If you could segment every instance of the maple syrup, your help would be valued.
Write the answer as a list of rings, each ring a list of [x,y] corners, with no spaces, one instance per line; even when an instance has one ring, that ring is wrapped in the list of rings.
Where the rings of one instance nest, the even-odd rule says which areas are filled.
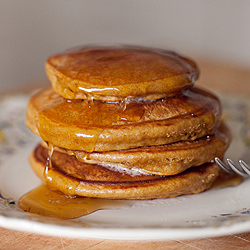
[[[98,138],[104,129],[112,125],[127,122],[136,122],[140,121],[145,111],[144,111],[142,107],[140,108],[137,102],[131,102],[127,104],[127,99],[125,98],[119,102],[109,102],[105,103],[93,100],[93,96],[86,100],[73,100],[71,101],[61,98],[44,107],[39,111],[38,118],[38,129],[39,133],[42,138],[50,138],[51,129],[47,128],[48,119],[52,121],[64,121],[64,127],[68,125],[71,131],[71,141],[75,136],[76,140],[80,139],[80,140],[84,139],[86,151],[90,152],[94,151],[95,145]],[[57,130],[58,132],[60,128],[56,123]]]
[[[44,216],[54,217],[64,219],[71,219],[78,218],[91,213],[98,210],[119,208],[123,207],[127,207],[131,205],[133,201],[119,200],[113,200],[93,198],[75,197],[68,197],[61,193],[54,191],[50,190],[47,186],[42,185],[25,194],[18,200],[18,206],[22,209],[27,212],[38,214]]]
[[[105,96],[106,93],[111,92],[115,93],[115,96],[116,94],[118,100],[122,100],[120,101],[122,102],[124,98],[120,96],[120,90],[114,87],[110,87],[96,88],[86,88],[79,86],[78,87],[78,91],[85,94],[88,100],[92,99],[93,100],[98,100],[100,98],[99,95],[104,96]],[[114,98],[115,100],[117,99],[115,98]]]
[[[48,155],[45,166],[43,175],[46,183],[46,185],[42,185],[34,189],[20,197],[18,201],[18,206],[22,209],[27,212],[34,213],[39,215],[58,218],[65,219],[72,219],[81,217],[92,213],[98,210],[119,208],[124,207],[130,206],[132,203],[132,201],[124,200],[114,200],[93,198],[72,196],[72,197],[64,195],[63,193],[49,189],[52,185],[53,179],[53,169],[52,158],[54,150],[54,145],[48,142]],[[73,192],[78,187],[72,185],[70,188]]]
[[[181,89],[191,87],[199,75],[199,70],[196,64],[191,60],[171,51],[160,49],[135,46],[121,46],[106,46],[78,47],[50,57],[46,63],[46,72],[56,91],[66,98],[73,99],[84,99],[91,94],[95,99],[110,100],[114,98],[118,99],[126,97],[132,98],[157,94],[160,98],[173,95],[180,92]]]
[[[52,179],[50,175],[49,176],[49,172],[53,167],[52,162],[52,158],[54,150],[54,145],[50,143],[48,143],[48,156],[44,170],[44,174],[43,174],[45,181],[47,184],[48,185],[53,181],[53,177]]]
[[[161,121],[165,124],[164,121],[171,123],[170,118],[178,118],[187,117],[194,118],[204,115],[207,123],[211,126],[219,121],[220,113],[220,105],[217,98],[204,91],[193,88],[193,89],[183,91],[182,95],[176,97],[172,97],[159,100],[150,101],[140,100],[127,101],[125,97],[121,102],[108,102],[96,101],[91,98],[88,100],[67,100],[59,96],[55,96],[54,92],[50,90],[40,93],[41,97],[36,100],[39,103],[34,105],[42,107],[37,111],[36,126],[39,134],[43,140],[51,142],[61,147],[76,150],[81,150],[89,152],[94,152],[98,138],[101,138],[102,143],[113,137],[112,132],[121,129],[124,133],[128,133],[126,129],[125,125],[132,126],[144,126],[148,123],[156,124],[156,126],[168,126],[157,123]],[[113,141],[107,142],[113,145]],[[39,104],[41,101],[43,105]]]

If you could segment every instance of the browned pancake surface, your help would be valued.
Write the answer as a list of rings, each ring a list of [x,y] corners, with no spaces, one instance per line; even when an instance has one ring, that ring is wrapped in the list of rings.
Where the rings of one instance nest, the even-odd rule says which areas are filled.
[[[79,161],[94,164],[102,164],[110,166],[116,166],[118,165],[125,168],[138,170],[145,173],[160,175],[175,175],[191,167],[198,166],[211,161],[216,157],[222,157],[228,147],[231,140],[230,131],[223,122],[213,136],[207,136],[191,142],[189,141],[184,141],[165,145],[157,146],[142,147],[134,149],[122,150],[117,151],[95,152],[89,153],[82,151],[78,151],[66,150],[62,148],[54,147],[55,150],[76,156]],[[42,146],[46,146],[45,142]]]
[[[199,71],[196,64],[189,59],[170,51],[159,49],[148,48],[132,46],[102,46],[100,47],[83,47],[70,50],[64,52],[50,57],[46,63],[46,71],[55,91],[59,94],[68,99],[84,99],[93,98],[99,100],[119,100],[125,98],[134,98],[139,96],[144,98],[153,99],[169,96],[175,94],[184,88],[190,87],[198,77]]]
[[[135,175],[128,172],[117,171],[98,165],[92,165],[80,162],[73,156],[58,152],[54,152],[52,158],[52,167],[49,172],[48,184],[50,188],[58,190],[68,195],[75,195],[93,197],[115,199],[146,199],[172,197],[184,194],[188,194],[201,192],[210,187],[219,174],[219,170],[216,164],[206,164],[200,167],[188,170],[181,174],[174,176],[159,176],[140,174]],[[46,163],[46,159],[48,155],[48,150],[40,146],[38,146],[30,157],[30,162],[34,170],[39,177],[44,181],[44,170]]]
[[[93,104],[83,100],[67,100],[55,93],[50,89],[40,91],[30,99],[27,109],[27,125],[33,132],[41,136],[43,140],[51,143],[59,147],[74,150],[81,150],[89,152],[96,151],[106,151],[133,148],[144,146],[161,145],[176,142],[182,140],[192,140],[207,135],[212,134],[219,124],[221,109],[219,100],[213,95],[208,92],[195,88],[183,91],[182,95],[153,101],[132,101],[127,104],[124,110],[119,102],[109,102],[93,101]]]

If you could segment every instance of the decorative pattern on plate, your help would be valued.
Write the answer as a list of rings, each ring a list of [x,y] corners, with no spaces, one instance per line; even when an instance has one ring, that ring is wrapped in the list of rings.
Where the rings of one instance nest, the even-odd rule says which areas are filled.
[[[0,226],[16,229],[46,234],[79,237],[122,239],[181,239],[224,234],[228,232],[239,232],[250,229],[250,208],[249,197],[250,179],[246,180],[237,187],[231,187],[219,190],[215,189],[201,194],[185,196],[175,198],[143,201],[134,201],[133,206],[111,210],[99,211],[90,215],[74,220],[63,220],[39,216],[21,211],[15,204],[19,196],[40,183],[28,166],[27,157],[33,148],[40,139],[28,130],[24,123],[26,106],[30,95],[16,95],[14,96],[7,96],[0,100]],[[227,154],[234,162],[241,158],[250,164],[250,100],[238,96],[220,95],[224,109],[224,118],[231,128],[233,135],[233,142]]]

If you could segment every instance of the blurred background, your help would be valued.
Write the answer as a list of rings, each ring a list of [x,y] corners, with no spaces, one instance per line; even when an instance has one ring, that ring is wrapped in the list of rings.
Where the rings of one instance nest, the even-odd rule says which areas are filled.
[[[0,0],[0,93],[14,88],[19,90],[28,85],[37,86],[44,82],[46,84],[47,80],[44,70],[44,64],[47,57],[53,54],[78,45],[103,43],[108,44],[118,43],[143,45],[160,47],[178,51],[198,61],[201,66],[201,75],[209,75],[211,66],[220,68],[222,79],[227,78],[230,85],[237,84],[227,71],[233,71],[238,68],[245,74],[249,74],[250,64],[250,0],[209,0],[174,0],[75,0],[71,1],[65,0],[45,0],[41,1],[27,0]],[[206,81],[210,81],[212,86],[217,84],[218,78],[206,77]],[[249,81],[244,85],[250,88]]]

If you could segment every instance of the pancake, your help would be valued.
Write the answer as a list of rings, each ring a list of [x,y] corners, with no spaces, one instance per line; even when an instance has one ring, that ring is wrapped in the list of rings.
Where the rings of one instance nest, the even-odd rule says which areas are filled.
[[[89,153],[82,151],[78,151],[66,150],[62,148],[54,147],[54,150],[65,153],[69,155],[74,155],[79,161],[91,164],[102,164],[106,166],[119,166],[125,168],[132,169],[149,174],[162,175],[175,175],[180,173],[191,167],[199,166],[207,162],[211,162],[215,157],[222,157],[228,147],[231,140],[230,131],[223,122],[214,135],[201,138],[194,141],[193,142],[185,141],[159,146],[143,147],[132,149],[116,151],[96,152]],[[42,143],[42,146],[47,147],[47,143]]]
[[[69,196],[78,196],[113,199],[148,199],[173,197],[185,194],[199,193],[209,188],[214,182],[219,175],[219,169],[215,163],[208,163],[196,168],[192,168],[176,176],[158,176],[139,173],[135,174],[125,171],[119,171],[99,165],[95,165],[79,162],[74,156],[70,156],[64,153],[54,151],[52,158],[52,165],[47,174],[47,184],[51,189],[60,191]],[[45,182],[44,175],[44,170],[47,162],[48,150],[39,145],[30,156],[30,162],[33,169],[38,176]]]
[[[196,64],[191,60],[171,51],[133,46],[97,46],[95,47],[82,47],[73,49],[50,57],[46,63],[46,71],[55,92],[67,99],[91,99],[109,101],[128,99],[133,99],[136,97],[147,99],[159,99],[168,96],[173,96],[185,88],[191,87],[198,77],[199,71]]]
[[[192,88],[183,91],[181,95],[152,101],[131,101],[127,103],[125,109],[121,107],[120,102],[110,102],[94,101],[91,103],[85,100],[67,100],[57,94],[51,89],[43,90],[34,95],[30,100],[27,109],[27,115],[26,124],[33,132],[42,137],[43,140],[59,147],[72,150],[79,150],[88,152],[101,151],[121,150],[147,146],[162,145],[185,140],[193,140],[208,135],[212,135],[219,124],[221,113],[221,106],[219,100],[212,94],[206,91],[196,88]]]

